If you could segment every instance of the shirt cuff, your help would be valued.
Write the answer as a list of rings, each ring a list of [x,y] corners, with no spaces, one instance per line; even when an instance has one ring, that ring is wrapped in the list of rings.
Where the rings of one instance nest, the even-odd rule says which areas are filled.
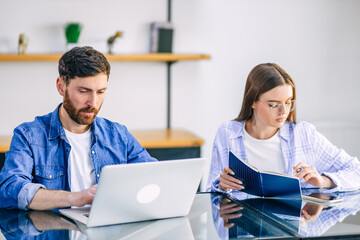
[[[220,189],[219,186],[220,181],[219,180],[219,176],[212,182],[211,187],[211,192],[224,193],[228,192],[227,191]]]
[[[343,191],[343,187],[340,180],[339,179],[336,175],[335,173],[323,173],[321,174],[331,179],[335,185],[336,187],[329,189],[328,188],[329,192]]]
[[[41,184],[28,183],[23,186],[18,195],[18,207],[19,209],[28,210],[27,207],[33,198],[35,194],[39,188],[43,188],[46,189],[46,187],[45,186]]]

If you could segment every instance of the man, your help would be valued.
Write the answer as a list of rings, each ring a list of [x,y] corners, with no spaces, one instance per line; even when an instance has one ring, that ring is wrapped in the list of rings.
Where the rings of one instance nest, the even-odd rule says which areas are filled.
[[[110,66],[104,55],[90,47],[76,47],[64,54],[59,61],[59,76],[56,82],[57,90],[63,98],[63,103],[58,106],[53,113],[38,117],[32,122],[22,124],[15,129],[10,148],[6,155],[5,163],[0,175],[0,207],[5,208],[33,209],[42,210],[84,205],[92,203],[102,168],[106,165],[155,161],[130,133],[125,126],[110,121],[96,116],[102,105],[105,96],[110,70]]]

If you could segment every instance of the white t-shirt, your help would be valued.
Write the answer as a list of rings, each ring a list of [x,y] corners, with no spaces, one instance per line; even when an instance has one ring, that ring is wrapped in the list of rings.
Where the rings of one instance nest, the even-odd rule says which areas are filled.
[[[78,192],[88,188],[95,184],[95,174],[93,165],[90,154],[91,142],[91,133],[90,128],[87,132],[80,134],[73,133],[64,129],[67,138],[71,146],[71,150],[69,156],[68,165],[69,163],[68,171],[70,171],[71,181],[70,185],[71,192]]]
[[[244,142],[247,159],[248,159],[248,163],[262,171],[269,171],[281,173],[284,173],[285,169],[285,160],[282,152],[279,134],[279,131],[272,137],[268,139],[264,140],[257,139],[249,135],[244,128],[245,132],[244,138]]]

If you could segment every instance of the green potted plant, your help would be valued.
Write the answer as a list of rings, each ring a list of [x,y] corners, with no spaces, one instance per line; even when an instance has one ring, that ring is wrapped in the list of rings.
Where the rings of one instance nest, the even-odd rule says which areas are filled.
[[[77,23],[68,23],[65,28],[65,34],[67,42],[67,47],[68,49],[74,47],[78,42],[79,37],[81,32],[82,27],[81,24]]]

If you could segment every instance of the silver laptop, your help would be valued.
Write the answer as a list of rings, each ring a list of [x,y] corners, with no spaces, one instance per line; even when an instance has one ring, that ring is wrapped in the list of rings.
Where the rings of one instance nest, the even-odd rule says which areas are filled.
[[[116,224],[182,216],[186,216],[189,212],[199,184],[206,162],[206,158],[195,158],[193,159],[185,159],[143,163],[112,165],[103,167],[94,199],[91,207],[65,209],[61,209],[60,213],[68,217],[84,224],[88,227],[91,227]]]

